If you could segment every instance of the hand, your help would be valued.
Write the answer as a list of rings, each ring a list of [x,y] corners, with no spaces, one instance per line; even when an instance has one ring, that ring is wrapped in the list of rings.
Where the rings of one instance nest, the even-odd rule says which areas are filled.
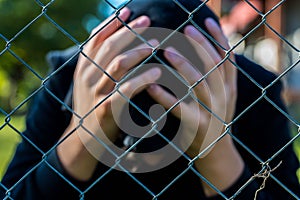
[[[196,137],[187,152],[192,157],[197,156],[199,152],[205,148],[222,133],[224,127],[223,122],[230,122],[233,116],[236,99],[236,73],[235,66],[229,61],[227,60],[224,62],[197,85],[193,88],[194,96],[213,112],[217,116],[222,119],[221,120],[211,115],[211,113],[197,102],[193,101],[190,103],[181,102],[178,106],[171,110],[174,115],[181,119],[182,123],[184,123],[186,128],[184,131],[187,137],[195,135],[190,131],[197,131]],[[192,26],[187,26],[185,29],[185,33],[189,38],[196,51],[204,64],[205,73],[209,72],[213,67],[218,65],[225,56],[224,51],[219,48],[214,48],[210,43],[197,29]],[[166,49],[165,56],[170,63],[182,76],[192,86],[203,77],[200,71],[195,67],[177,51],[171,47]],[[148,90],[149,93],[153,98],[167,109],[170,109],[174,104],[178,102],[178,99],[166,91],[161,87],[157,85],[152,85]],[[206,20],[214,25],[207,27],[211,29],[212,33],[224,48],[229,49],[229,46],[226,39],[216,24],[210,20]],[[191,128],[195,123],[199,125],[196,130]],[[230,54],[230,58],[234,63],[234,56]]]
[[[80,125],[78,132],[83,140],[87,139],[88,131],[103,140],[110,141],[115,141],[118,136],[119,132],[112,113],[111,105],[117,105],[121,108],[124,103],[123,98],[117,93],[111,94],[116,84],[131,68],[135,66],[152,53],[152,49],[145,44],[139,46],[134,49],[121,53],[122,50],[133,41],[136,37],[127,27],[123,27],[107,38],[103,36],[99,39],[93,39],[97,44],[93,46],[93,42],[87,46],[87,57],[81,56],[74,75],[74,111],[80,118],[74,116],[75,124]],[[152,69],[138,77],[124,83],[119,90],[124,96],[132,94],[132,90],[136,89],[140,84],[145,86],[148,81],[152,82],[154,76],[150,74],[158,75],[157,69]],[[143,16],[129,23],[130,28],[135,28],[146,27],[150,25],[150,21],[148,17]],[[153,45],[157,42],[153,40],[149,42]],[[79,120],[84,119],[82,125]]]
[[[186,26],[184,33],[191,38],[192,44],[204,64],[205,73],[209,72],[214,66],[220,65],[202,81],[193,88],[194,96],[204,104],[216,115],[222,119],[220,120],[210,113],[197,102],[186,103],[182,102],[170,111],[181,120],[185,125],[184,133],[185,139],[189,140],[196,135],[192,143],[186,152],[191,158],[195,158],[201,152],[201,159],[196,159],[194,163],[198,171],[208,179],[214,185],[221,190],[225,189],[231,185],[239,176],[243,169],[243,161],[234,146],[229,135],[226,135],[211,148],[202,154],[202,150],[207,147],[225,131],[224,123],[229,123],[232,119],[234,114],[237,95],[237,73],[234,65],[228,59],[221,63],[226,54],[220,47],[213,47],[209,41],[196,29],[192,26]],[[203,77],[199,70],[173,48],[169,48],[165,53],[165,57],[190,85],[194,85],[199,80]],[[159,103],[169,110],[179,100],[173,96],[158,85],[152,85],[148,90],[149,94]],[[217,23],[211,19],[207,19],[206,24],[207,28],[211,34],[222,47],[226,49],[230,49],[226,38]],[[204,183],[204,190],[208,197],[216,194],[216,192]],[[194,134],[195,129],[188,129],[195,123],[199,125]],[[230,53],[229,57],[232,62],[235,62],[234,55]]]
[[[111,104],[118,105],[121,109],[125,102],[123,98],[118,92],[112,93],[117,82],[132,68],[152,53],[152,49],[145,44],[139,46],[132,50],[121,52],[125,47],[133,41],[136,37],[127,27],[123,27],[120,21],[116,18],[107,24],[111,18],[104,22],[93,31],[89,41],[84,48],[77,64],[74,76],[73,107],[74,113],[72,121],[64,135],[70,134],[58,147],[58,154],[63,165],[72,176],[80,180],[88,180],[92,175],[98,161],[97,160],[105,151],[105,147],[97,142],[100,140],[108,145],[115,141],[119,133],[111,108]],[[140,75],[127,81],[120,86],[119,92],[125,95],[135,94],[141,90],[148,84],[159,78],[160,71],[154,68],[147,71]],[[131,28],[149,27],[150,23],[150,19],[145,16],[141,16],[127,25]],[[129,18],[130,12],[126,7],[120,14],[119,18],[124,21]],[[153,40],[148,42],[155,46],[158,42]],[[133,91],[138,87],[139,91]]]

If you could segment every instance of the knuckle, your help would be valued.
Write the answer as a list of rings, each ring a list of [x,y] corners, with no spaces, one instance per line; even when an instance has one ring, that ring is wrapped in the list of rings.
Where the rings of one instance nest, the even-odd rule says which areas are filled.
[[[105,51],[110,52],[114,50],[115,48],[115,42],[111,40],[113,39],[106,39],[103,43],[103,49],[104,47]]]
[[[123,94],[127,94],[131,93],[134,89],[134,83],[131,81],[126,82],[124,83],[121,91]]]
[[[99,115],[103,116],[107,116],[111,114],[111,102],[112,101],[106,100],[99,105],[98,106],[96,109],[96,112],[99,117]]]
[[[114,61],[113,63],[113,67],[112,72],[115,73],[119,72],[125,65],[125,60],[124,56],[117,56]]]
[[[89,84],[91,79],[93,76],[94,75],[90,73],[90,70],[84,70],[86,71],[82,71],[79,75],[79,73],[74,76],[74,80],[75,79],[83,84],[87,84],[87,85]],[[92,66],[87,66],[90,67]]]
[[[85,71],[86,72],[84,72],[79,76],[77,77],[80,77],[81,82],[87,82],[90,78],[90,73],[89,73]]]
[[[174,54],[174,57],[173,62],[177,67],[179,70],[182,70],[187,63],[186,59],[181,56],[177,54]]]

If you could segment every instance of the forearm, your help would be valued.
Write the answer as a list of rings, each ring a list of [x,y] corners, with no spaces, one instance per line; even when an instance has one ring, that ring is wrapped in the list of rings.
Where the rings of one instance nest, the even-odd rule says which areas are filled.
[[[232,143],[230,136],[226,136],[216,144],[213,149],[206,157],[196,160],[195,163],[196,169],[211,183],[222,192],[234,184],[236,180],[240,177],[244,168],[244,162]],[[205,193],[207,197],[213,196],[218,193],[208,185],[203,182],[203,188]]]
[[[66,130],[64,136],[61,138],[63,138],[67,135],[68,135],[64,141],[57,147],[57,153],[60,161],[62,165],[65,169],[67,173],[74,178],[78,180],[85,181],[89,180],[92,176],[94,172],[98,162],[88,151],[75,130],[73,133],[72,130],[74,126],[70,125]],[[72,133],[69,135],[67,134]]]
[[[16,200],[20,199],[25,200],[53,199],[58,198],[63,198],[65,194],[71,199],[75,198],[79,196],[78,192],[69,185],[66,180],[70,181],[77,187],[81,188],[82,184],[80,182],[73,179],[66,173],[59,160],[55,151],[53,151],[42,159],[42,155],[38,153],[35,149],[23,142],[18,148],[16,155],[7,172],[1,183],[10,190],[10,197]],[[0,194],[0,199],[4,199],[6,190],[5,192]]]

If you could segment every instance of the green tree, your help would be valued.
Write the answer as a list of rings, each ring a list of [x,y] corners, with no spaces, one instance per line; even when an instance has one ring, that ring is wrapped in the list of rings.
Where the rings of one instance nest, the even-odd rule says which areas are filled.
[[[63,49],[81,42],[85,40],[88,36],[88,32],[93,26],[104,18],[104,11],[107,5],[105,5],[98,0],[79,0],[75,1],[59,0],[55,1],[37,0],[0,0],[0,95],[0,108],[9,112],[22,102],[28,96],[32,90],[40,85],[48,70],[45,60],[45,55],[52,50]],[[27,106],[22,106],[19,111],[23,111]]]

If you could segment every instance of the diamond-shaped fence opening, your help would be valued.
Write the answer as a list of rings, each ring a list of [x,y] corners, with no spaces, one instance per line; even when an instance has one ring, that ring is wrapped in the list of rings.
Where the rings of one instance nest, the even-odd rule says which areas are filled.
[[[14,130],[20,130],[20,131],[24,130],[24,118],[17,117],[13,115],[13,116],[10,117],[1,113],[0,117],[1,119],[1,128],[0,126],[1,134],[1,160],[2,158],[1,164],[1,168],[0,173],[2,177],[5,172],[6,167],[6,163],[10,162],[13,156],[14,149],[15,149],[17,144],[19,143],[21,138],[20,135]]]
[[[207,5],[221,17],[229,13],[221,10],[227,8],[229,1],[203,1],[171,0],[158,1],[128,0],[79,1],[72,3],[61,1],[31,1],[32,9],[23,6],[23,1],[16,3],[4,0],[0,12],[6,19],[0,27],[0,161],[0,199],[86,199],[105,198],[158,199],[205,199],[209,196],[218,199],[300,199],[299,172],[300,147],[299,116],[300,85],[299,78],[299,30],[288,35],[283,32],[288,24],[283,23],[284,13],[289,12],[288,1],[265,0],[261,5],[249,0],[235,2],[243,11],[231,24],[246,20],[252,14],[256,16],[246,27],[238,29],[227,35],[231,46],[226,48],[226,42],[212,21],[204,21],[202,17]],[[150,15],[152,28],[143,29],[140,24],[130,25],[130,19],[146,14]],[[113,16],[91,31],[112,12]],[[10,8],[16,12],[12,15],[6,11]],[[127,12],[124,7],[132,9],[130,16]],[[189,29],[188,25],[193,25],[196,29]]]
[[[34,86],[38,86],[41,82],[41,77],[38,71],[32,68],[27,62],[22,59],[20,55],[23,55],[23,50],[21,49],[11,50],[15,48],[10,48],[0,56],[1,66],[0,70],[1,72],[1,91],[2,89],[1,95],[2,109],[8,113],[12,112],[21,114],[26,112],[26,106],[22,106],[22,104],[26,104],[29,99],[30,101],[31,91],[27,91]],[[25,80],[31,80],[30,82]]]
[[[36,1],[27,2],[21,1],[14,3],[6,1],[3,1],[1,4],[2,7],[1,12],[2,21],[0,30],[3,35],[10,40],[12,38],[19,32],[26,28],[34,18],[36,18],[40,12],[40,7],[34,2]],[[15,23],[8,23],[8,19],[10,16],[10,20]],[[11,14],[14,13],[14,15]]]

